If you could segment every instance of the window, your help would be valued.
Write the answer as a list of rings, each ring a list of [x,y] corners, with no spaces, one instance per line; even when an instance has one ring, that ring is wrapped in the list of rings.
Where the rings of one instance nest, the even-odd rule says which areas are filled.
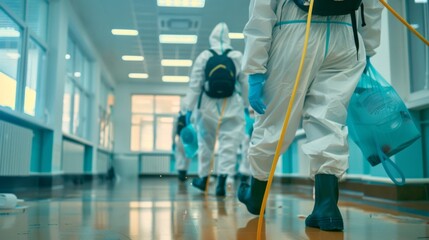
[[[13,12],[18,18],[23,20],[24,18],[24,12],[25,4],[25,0],[2,0],[1,2]]]
[[[131,110],[132,114],[131,121],[131,151],[170,151],[173,139],[173,121],[180,109],[180,96],[156,95],[133,95],[131,101]]]
[[[30,115],[35,116],[36,112],[36,102],[38,90],[40,89],[38,85],[43,81],[45,77],[46,63],[46,52],[35,40],[31,39],[28,46],[27,69],[27,73],[25,91],[24,108],[24,112]]]
[[[67,68],[65,91],[63,99],[64,106],[63,109],[63,126],[62,128],[65,133],[76,135],[83,138],[89,138],[89,121],[90,123],[89,115],[92,98],[91,73],[92,70],[90,61],[85,55],[80,46],[74,41],[73,37],[69,36],[66,56],[65,56]]]
[[[28,12],[27,19],[28,25],[31,31],[33,31],[37,37],[41,38],[42,40],[46,40],[47,26],[48,7],[48,3],[44,0],[27,0],[28,4]]]
[[[429,48],[416,37],[409,30],[408,36],[409,40],[409,44],[410,58],[409,60],[411,79],[410,85],[411,89],[410,88],[411,93],[420,91],[429,90]],[[407,12],[408,20],[415,28],[419,33],[427,39],[429,38],[429,5],[427,0],[413,0],[411,1],[406,1],[407,7]]]
[[[22,52],[23,30],[17,23],[8,16],[4,10],[0,8],[0,105],[7,107],[13,110],[16,108],[17,89],[18,83],[18,77],[20,69]]]
[[[100,134],[99,137],[99,146],[111,150],[113,147],[113,125],[111,117],[112,112],[113,108],[114,100],[113,90],[106,84],[106,81],[102,81],[100,90],[99,121]]]
[[[48,2],[45,0],[2,0],[0,3],[0,105],[16,111],[22,112],[31,116],[39,117],[43,116],[40,104],[44,85],[47,66],[46,62],[47,60],[46,33],[48,18]]]

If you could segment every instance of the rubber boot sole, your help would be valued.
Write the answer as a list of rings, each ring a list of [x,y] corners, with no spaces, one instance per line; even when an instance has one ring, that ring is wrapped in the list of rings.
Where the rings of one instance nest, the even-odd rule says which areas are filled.
[[[310,216],[306,219],[305,223],[307,227],[319,228],[320,230],[327,231],[343,231],[344,227],[343,224],[343,220],[340,218],[324,218],[314,219],[310,219],[309,220]]]

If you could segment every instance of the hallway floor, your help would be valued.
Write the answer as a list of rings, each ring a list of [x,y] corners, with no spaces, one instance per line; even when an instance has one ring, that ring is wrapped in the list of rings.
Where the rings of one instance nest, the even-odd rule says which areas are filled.
[[[168,239],[180,239],[187,240],[198,239],[209,240],[213,239],[230,240],[236,239],[243,240],[256,239],[258,218],[248,213],[243,204],[239,203],[235,196],[235,187],[228,192],[228,196],[224,198],[215,197],[213,184],[210,194],[206,197],[190,185],[190,179],[185,183],[179,183],[177,178],[144,178],[132,181],[121,180],[115,183],[98,183],[70,186],[62,190],[55,190],[56,194],[40,191],[33,193],[29,192],[18,197],[26,199],[24,206],[12,211],[0,211],[0,240],[40,239],[44,240],[81,239],[88,240],[97,239],[108,240],[131,239],[135,240]],[[306,216],[310,213],[313,206],[313,200],[305,194],[284,194],[286,186],[275,184],[271,191],[263,229],[263,239],[316,239],[331,240],[350,239],[355,240],[387,239],[392,240],[429,239],[429,218],[426,211],[420,211],[415,214],[400,212],[389,203],[367,204],[351,199],[339,199],[345,226],[344,232],[325,232],[311,228],[306,228],[304,222]]]

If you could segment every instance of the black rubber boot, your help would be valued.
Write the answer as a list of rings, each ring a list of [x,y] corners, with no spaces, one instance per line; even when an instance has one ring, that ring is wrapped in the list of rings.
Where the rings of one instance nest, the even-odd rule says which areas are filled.
[[[187,171],[185,170],[179,170],[178,173],[178,179],[183,182],[186,181],[187,177]]]
[[[206,177],[198,178],[194,178],[192,182],[192,184],[194,187],[200,189],[198,190],[204,191],[206,190],[207,176]]]
[[[315,177],[315,202],[313,212],[307,217],[305,222],[307,227],[311,227],[318,228],[325,231],[341,231],[344,229],[343,224],[343,220],[337,204],[339,195],[338,183],[338,179],[335,175],[323,174],[317,174]]]
[[[266,189],[267,181],[262,181],[258,180],[253,177],[252,176],[250,181],[251,183],[250,185],[246,183],[241,183],[237,193],[239,201],[245,204],[247,208],[248,211],[253,214],[258,215],[260,214],[261,207],[264,195]]]
[[[216,190],[216,196],[225,196],[226,194],[226,188],[225,190],[227,175],[225,174],[221,174],[223,175],[219,175],[218,178]]]

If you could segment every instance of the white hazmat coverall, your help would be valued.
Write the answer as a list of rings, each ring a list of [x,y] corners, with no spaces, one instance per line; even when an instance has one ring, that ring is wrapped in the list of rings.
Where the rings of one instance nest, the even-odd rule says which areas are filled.
[[[188,170],[191,159],[186,157],[183,143],[181,139],[179,134],[177,134],[177,128],[178,116],[174,121],[173,126],[176,126],[173,130],[173,140],[175,143],[175,150],[174,154],[176,162],[175,167],[176,165],[176,170],[181,171],[186,171]]]
[[[302,116],[307,141],[302,148],[311,161],[310,175],[313,179],[316,174],[332,174],[340,178],[347,169],[349,156],[346,123],[348,103],[365,67],[366,62],[365,57],[375,55],[374,49],[379,45],[382,6],[375,0],[364,0],[366,27],[359,29],[359,53],[356,49],[350,15],[324,17],[313,15],[307,53],[300,82],[293,105],[289,123],[281,150],[283,154],[293,140]],[[243,61],[243,69],[246,74],[266,74],[267,79],[263,88],[263,101],[267,107],[263,115],[256,113],[254,129],[248,154],[254,177],[262,181],[267,181],[278,141],[299,66],[305,37],[307,13],[297,7],[293,0],[250,0],[250,18],[244,29],[246,43]]]
[[[238,51],[231,51],[227,54],[233,61],[235,65],[237,80],[236,89],[231,97],[218,99],[211,98],[204,93],[202,95],[199,109],[198,104],[203,85],[205,81],[205,68],[207,62],[212,55],[210,51],[204,50],[197,58],[192,69],[190,80],[190,91],[187,93],[185,105],[188,111],[193,111],[198,138],[199,177],[204,177],[209,175],[210,162],[216,140],[216,130],[224,99],[226,99],[226,105],[219,131],[218,142],[219,140],[218,153],[219,160],[217,174],[228,174],[234,170],[236,163],[236,153],[244,134],[244,106],[248,106],[247,93],[247,81],[246,76],[241,73],[241,66],[242,54]],[[215,26],[210,36],[210,47],[220,55],[227,49],[232,49],[228,35],[229,31],[226,23],[220,23]]]

